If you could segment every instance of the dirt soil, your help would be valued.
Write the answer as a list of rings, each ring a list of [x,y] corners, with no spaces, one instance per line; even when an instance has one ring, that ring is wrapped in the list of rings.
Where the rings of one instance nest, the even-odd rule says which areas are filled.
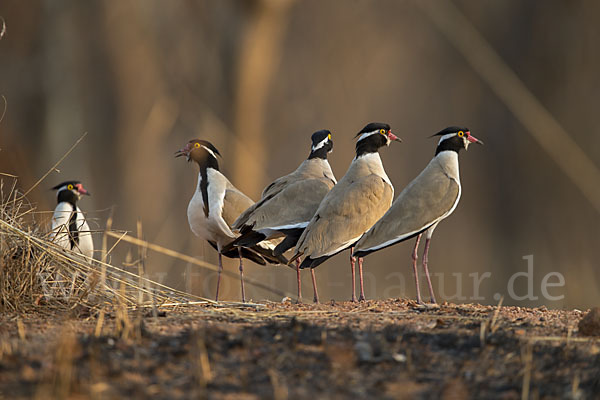
[[[106,314],[100,326],[98,316],[80,310],[63,316],[41,314],[0,315],[0,398],[140,398],[176,399],[199,398],[223,399],[304,398],[431,398],[454,399],[472,398],[503,399],[537,398],[544,399],[583,399],[600,398],[600,339],[579,334],[576,327],[585,312],[509,307],[470,305],[443,304],[436,308],[424,307],[406,299],[357,303],[313,304],[266,303],[249,307],[233,304],[220,306],[202,305],[160,309],[158,314],[135,312],[129,315],[129,322],[118,315]]]

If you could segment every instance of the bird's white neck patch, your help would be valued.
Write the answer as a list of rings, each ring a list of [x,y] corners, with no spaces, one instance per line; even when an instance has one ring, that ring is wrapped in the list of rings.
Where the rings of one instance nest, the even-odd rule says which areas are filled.
[[[208,152],[216,159],[217,159],[217,157],[215,153],[210,149],[207,147],[203,145],[200,146],[205,149]]]
[[[313,146],[312,147],[312,152],[316,151],[325,146],[326,143],[328,142],[329,138],[325,138],[320,142]]]
[[[361,140],[365,139],[365,138],[375,134],[380,134],[379,129],[371,132],[369,132],[364,133],[358,138],[357,142],[361,141]]]
[[[438,145],[442,143],[441,142],[452,137],[458,135],[455,133],[451,133],[449,134],[443,135],[440,139],[438,143]]]
[[[70,190],[67,187],[67,185],[65,185],[61,187],[56,191],[57,195],[57,197],[59,193],[64,190]]]

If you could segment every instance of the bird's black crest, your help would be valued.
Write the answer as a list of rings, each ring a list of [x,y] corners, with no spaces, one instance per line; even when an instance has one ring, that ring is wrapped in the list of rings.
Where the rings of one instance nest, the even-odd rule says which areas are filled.
[[[53,187],[49,190],[57,190],[64,186],[71,184],[74,186],[81,183],[82,182],[74,180],[72,181],[66,181],[59,184],[54,187]]]
[[[330,135],[332,133],[328,130],[324,129],[325,130],[320,130],[313,133],[311,137],[312,143],[312,145],[316,145],[322,141]]]
[[[358,137],[364,133],[372,132],[376,130],[383,129],[387,131],[391,129],[390,125],[385,123],[372,122],[368,124],[354,137]]]
[[[465,132],[469,130],[469,129],[465,127],[451,126],[442,130],[435,134],[430,136],[431,137],[437,136],[441,136],[452,133],[456,133],[461,130]]]

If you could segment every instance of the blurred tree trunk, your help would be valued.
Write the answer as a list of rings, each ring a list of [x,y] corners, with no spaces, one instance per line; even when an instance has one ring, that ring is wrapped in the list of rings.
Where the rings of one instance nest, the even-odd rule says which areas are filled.
[[[85,131],[83,93],[81,86],[85,87],[91,72],[84,61],[87,55],[85,40],[80,34],[82,15],[82,8],[69,3],[51,2],[43,2],[43,11],[45,16],[43,26],[43,63],[46,67],[43,73],[44,96],[45,100],[44,135],[42,142],[45,150],[39,159],[38,171],[44,171],[64,154],[69,147],[68,143],[72,143]],[[58,167],[63,172],[59,177],[51,176],[46,186],[51,186],[56,181],[75,179],[85,180],[89,176],[88,165],[85,161],[88,157],[83,145]]]
[[[134,214],[125,219],[131,225],[138,217],[145,216],[144,222],[148,231],[154,231],[163,221],[168,212],[167,198],[164,194],[170,187],[170,164],[155,162],[173,153],[171,148],[165,149],[166,136],[170,133],[179,110],[168,94],[164,76],[158,67],[162,56],[155,45],[155,41],[148,37],[148,32],[155,32],[148,14],[144,12],[142,3],[126,2],[104,3],[108,52],[115,77],[117,107],[119,111],[116,122],[117,130],[115,149],[119,155],[116,159],[125,163],[118,167],[113,188],[126,188],[126,190],[115,190],[112,195],[120,195],[123,209],[132,210]]]
[[[259,0],[253,6],[242,40],[238,65],[237,80],[238,84],[235,97],[234,124],[235,137],[233,158],[230,162],[233,166],[232,177],[236,185],[244,192],[256,199],[267,178],[265,173],[269,144],[265,139],[266,105],[272,76],[276,73],[281,55],[282,45],[292,0]]]

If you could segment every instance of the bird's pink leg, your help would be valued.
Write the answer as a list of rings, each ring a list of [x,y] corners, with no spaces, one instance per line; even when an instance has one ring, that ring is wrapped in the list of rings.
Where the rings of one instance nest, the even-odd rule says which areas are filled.
[[[223,268],[222,263],[222,257],[221,253],[218,253],[218,274],[217,285],[216,290],[215,301],[218,301],[219,297],[219,291],[221,279],[221,273]]]
[[[310,268],[312,280],[313,287],[314,293],[314,303],[319,304],[319,298],[317,288],[316,280],[314,270],[313,268]]]
[[[418,256],[417,252],[419,243],[421,238],[421,234],[420,233],[417,237],[412,255],[413,265],[413,270],[415,281],[416,289],[417,301],[419,304],[423,304],[421,297],[419,283],[417,267],[417,262]]]
[[[353,255],[353,247],[351,247],[350,250],[351,273],[352,281],[352,292],[351,301],[353,302],[357,302],[357,299],[355,293],[355,259]]]
[[[359,256],[358,260],[359,268],[359,274],[360,292],[359,301],[365,301],[366,299],[364,292],[363,275],[363,258]]]
[[[297,299],[297,303],[302,303],[301,281],[300,268],[300,263],[301,265],[300,259],[299,257],[296,261],[297,282],[297,288],[298,294]]]
[[[426,238],[426,239],[423,258],[423,266],[428,285],[428,287],[431,299],[431,302],[435,304],[437,302],[436,301],[433,290],[429,272],[428,269],[428,254],[430,243],[431,238]]]
[[[239,267],[240,274],[241,288],[241,292],[242,302],[244,303],[246,302],[245,297],[245,291],[243,275],[243,267],[242,248],[238,246],[239,262],[240,260]]]

